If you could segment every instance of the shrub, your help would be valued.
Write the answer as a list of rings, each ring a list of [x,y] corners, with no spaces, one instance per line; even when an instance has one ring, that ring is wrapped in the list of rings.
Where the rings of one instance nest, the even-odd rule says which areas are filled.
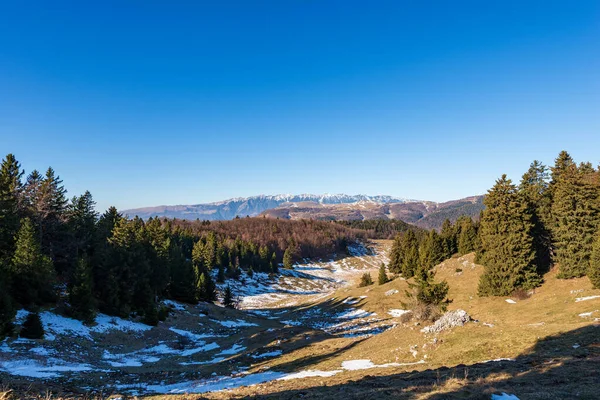
[[[463,272],[462,268],[456,268],[455,271],[456,273],[460,273]]]
[[[358,287],[364,287],[369,286],[373,284],[373,281],[371,277],[370,273],[364,273],[362,276]]]
[[[402,314],[400,317],[400,322],[402,323],[406,323],[410,322],[413,318],[414,316],[412,311]]]
[[[27,317],[21,329],[20,334],[21,337],[29,339],[42,339],[44,336],[44,330],[42,322],[40,317],[38,313],[30,313]]]
[[[170,309],[166,306],[161,306],[158,310],[158,320],[161,321],[165,321],[167,318],[169,314]]]
[[[529,298],[530,296],[529,292],[527,290],[521,289],[517,289],[512,293],[511,297],[515,298],[519,300],[525,300]]]

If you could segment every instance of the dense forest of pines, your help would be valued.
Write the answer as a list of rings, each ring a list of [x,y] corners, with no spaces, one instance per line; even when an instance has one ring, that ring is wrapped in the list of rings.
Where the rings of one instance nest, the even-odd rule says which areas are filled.
[[[588,162],[577,165],[568,153],[563,151],[559,155],[550,169],[538,161],[534,161],[523,176],[519,185],[515,185],[504,174],[488,192],[484,199],[485,207],[477,223],[466,217],[460,217],[453,225],[446,219],[440,232],[433,230],[426,233],[410,230],[400,234],[395,238],[390,257],[390,271],[407,277],[421,276],[441,261],[455,254],[463,254],[476,251],[476,260],[486,268],[479,283],[479,294],[483,296],[499,296],[508,295],[519,289],[528,290],[541,285],[543,274],[556,264],[559,269],[558,277],[564,279],[588,276],[595,287],[600,288],[600,169],[595,168]]]
[[[409,224],[403,221],[398,220],[374,219],[372,220],[361,220],[341,221],[337,221],[338,224],[341,224],[350,228],[364,230],[367,236],[374,239],[392,239],[400,233],[412,230],[416,232],[421,231],[421,228]]]
[[[138,315],[148,324],[155,324],[166,316],[159,302],[165,298],[191,303],[202,301],[211,302],[216,299],[215,280],[239,277],[242,269],[250,274],[254,272],[277,273],[280,264],[290,268],[295,260],[306,257],[324,256],[346,251],[348,245],[365,236],[363,232],[330,222],[308,221],[292,221],[262,218],[246,218],[220,222],[125,218],[113,206],[101,215],[97,214],[92,196],[89,192],[69,200],[61,180],[50,167],[44,175],[34,170],[24,180],[24,172],[15,157],[10,154],[3,159],[0,170],[0,336],[9,333],[16,308],[21,307],[32,309],[61,301],[73,317],[89,322],[93,320],[97,310],[110,315],[123,316]],[[59,298],[66,290],[66,297]]]

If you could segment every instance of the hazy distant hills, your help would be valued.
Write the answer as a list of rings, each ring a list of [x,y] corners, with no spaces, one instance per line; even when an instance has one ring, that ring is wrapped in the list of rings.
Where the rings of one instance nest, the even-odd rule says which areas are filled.
[[[306,218],[332,220],[398,219],[426,228],[439,228],[446,217],[453,220],[462,215],[477,217],[483,208],[482,200],[484,196],[474,196],[463,199],[441,203],[413,200],[381,195],[376,196],[339,194],[335,195],[321,195],[304,194],[300,195],[262,195],[245,198],[235,198],[219,202],[191,205],[158,206],[126,210],[121,212],[131,217],[136,215],[144,219],[157,216],[193,220],[227,220],[239,217],[263,215],[289,219],[299,219]]]

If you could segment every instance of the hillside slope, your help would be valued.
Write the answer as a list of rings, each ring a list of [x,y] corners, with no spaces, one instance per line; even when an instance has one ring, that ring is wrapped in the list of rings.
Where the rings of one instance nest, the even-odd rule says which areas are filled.
[[[415,202],[384,204],[368,202],[362,202],[346,204],[323,204],[311,202],[293,203],[287,203],[273,209],[265,211],[263,215],[276,218],[299,219],[345,220],[343,221],[356,220],[397,219],[427,229],[440,229],[445,219],[450,219],[453,223],[460,215],[466,215],[476,219],[483,208],[483,196],[474,196],[466,198],[442,203],[428,202]]]

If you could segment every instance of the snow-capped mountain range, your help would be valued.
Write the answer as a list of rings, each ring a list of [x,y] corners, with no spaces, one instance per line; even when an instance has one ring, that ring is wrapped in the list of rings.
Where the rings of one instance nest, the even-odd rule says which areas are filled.
[[[323,205],[363,203],[384,204],[395,204],[417,202],[417,200],[413,200],[384,195],[371,196],[367,195],[325,194],[320,195],[308,194],[293,195],[289,194],[281,194],[277,195],[261,195],[244,198],[234,198],[218,202],[190,205],[159,206],[125,210],[121,210],[122,213],[131,217],[136,216],[146,219],[154,216],[193,220],[197,219],[204,220],[227,220],[237,217],[256,216],[267,210],[279,207],[284,204],[292,206],[302,203],[314,203]]]

